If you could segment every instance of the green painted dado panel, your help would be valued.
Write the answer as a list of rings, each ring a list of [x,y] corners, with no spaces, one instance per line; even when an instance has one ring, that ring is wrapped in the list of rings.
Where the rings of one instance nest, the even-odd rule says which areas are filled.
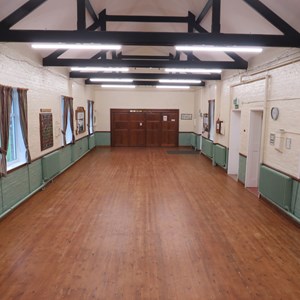
[[[285,210],[290,211],[291,207],[292,193],[292,186],[293,182],[292,178],[266,166],[261,166],[260,169],[259,192],[266,198],[274,202],[278,205],[285,209]]]
[[[179,135],[179,146],[192,146],[192,142],[193,134],[189,132],[180,132]]]
[[[245,184],[246,169],[246,165],[247,159],[245,156],[239,155],[239,163],[238,176],[238,180]]]
[[[30,186],[30,193],[38,189],[43,185],[42,166],[42,160],[40,159],[28,165],[29,180]]]
[[[196,135],[196,148],[197,150],[201,150],[201,135]]]
[[[95,138],[96,146],[111,146],[111,133],[109,132],[96,132],[95,134]]]
[[[292,214],[293,214],[298,218],[300,218],[300,182],[293,180],[292,191],[292,205],[291,210]]]
[[[80,158],[89,150],[88,147],[88,137],[86,137],[74,142],[76,143],[72,145],[72,161],[74,162],[78,160]]]
[[[93,134],[94,135],[90,135],[88,138],[88,145],[89,149],[93,149],[95,147],[96,143],[95,139],[95,135]]]
[[[0,217],[2,215],[3,211],[3,206],[2,191],[2,182],[0,182]]]
[[[213,143],[212,141],[202,137],[202,150],[201,148],[202,153],[210,158],[214,157],[213,156]]]
[[[25,166],[9,174],[1,179],[2,181],[3,206],[3,212],[7,211],[23,199],[30,194],[29,185],[29,179],[27,166]]]

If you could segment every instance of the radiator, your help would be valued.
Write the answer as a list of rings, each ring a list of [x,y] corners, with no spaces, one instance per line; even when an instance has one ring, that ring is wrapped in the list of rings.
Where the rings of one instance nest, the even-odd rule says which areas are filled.
[[[262,194],[261,195],[275,203],[289,212],[291,210],[292,188],[292,178],[272,169],[265,166],[261,166],[260,169],[259,192]]]
[[[47,181],[51,179],[60,172],[60,162],[59,151],[56,151],[47,155],[42,158],[42,169],[43,177],[44,181]]]
[[[226,148],[224,146],[218,145],[214,145],[214,160],[216,164],[224,168],[226,167]]]
[[[213,142],[207,139],[203,138],[202,141],[202,148],[201,150],[203,154],[211,158],[213,157]]]

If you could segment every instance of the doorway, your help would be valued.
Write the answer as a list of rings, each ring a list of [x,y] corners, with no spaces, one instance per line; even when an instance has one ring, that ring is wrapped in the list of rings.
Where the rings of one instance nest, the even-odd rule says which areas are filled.
[[[111,109],[111,146],[136,147],[178,147],[179,125],[179,110],[177,109],[162,110],[156,109]]]
[[[250,110],[250,116],[248,148],[247,161],[246,166],[245,187],[250,188],[258,188],[260,162],[261,152],[262,125],[263,123],[263,110]]]
[[[228,168],[228,175],[229,175],[237,181],[238,179],[239,159],[240,139],[241,117],[241,111],[232,111],[231,113],[230,126],[230,138],[229,147]]]

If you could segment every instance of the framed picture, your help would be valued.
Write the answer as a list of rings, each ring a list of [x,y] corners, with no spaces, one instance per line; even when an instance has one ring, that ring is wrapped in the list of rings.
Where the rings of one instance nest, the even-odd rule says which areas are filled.
[[[40,120],[40,133],[41,151],[42,151],[47,149],[53,147],[53,120],[51,111],[46,113],[44,112],[39,114]]]
[[[85,116],[85,111],[84,107],[77,107],[76,112],[75,110],[76,127],[76,134],[80,134],[86,131]]]
[[[181,120],[192,120],[192,114],[186,114],[182,113],[181,116]]]

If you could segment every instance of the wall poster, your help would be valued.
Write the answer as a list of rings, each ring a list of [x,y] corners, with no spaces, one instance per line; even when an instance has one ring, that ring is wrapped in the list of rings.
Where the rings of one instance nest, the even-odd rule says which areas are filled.
[[[40,120],[40,133],[41,151],[42,151],[47,149],[53,147],[53,120],[52,113],[50,112],[43,112],[39,114]]]

